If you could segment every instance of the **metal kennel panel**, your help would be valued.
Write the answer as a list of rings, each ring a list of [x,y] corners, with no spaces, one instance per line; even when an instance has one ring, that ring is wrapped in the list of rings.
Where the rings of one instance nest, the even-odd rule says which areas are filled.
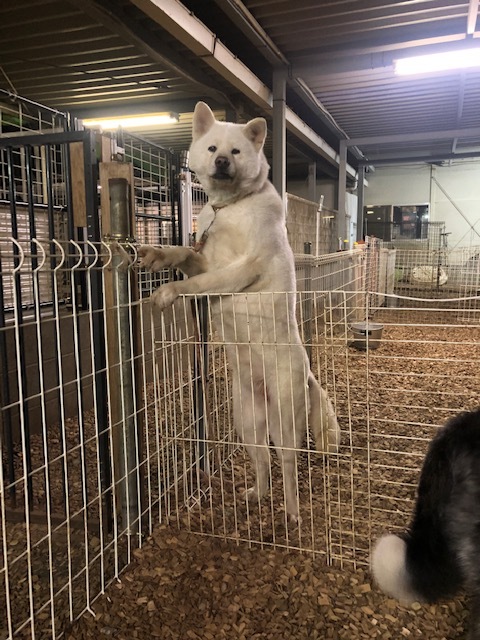
[[[449,299],[432,301],[424,300],[420,305],[417,299],[403,299],[391,307],[377,310],[374,321],[382,324],[383,329],[380,348],[367,352],[349,349],[349,367],[352,375],[349,391],[352,419],[352,446],[356,462],[357,484],[356,508],[363,512],[368,526],[361,535],[357,535],[357,544],[366,551],[370,543],[381,533],[404,531],[410,520],[419,477],[419,471],[429,443],[439,427],[452,417],[463,411],[475,410],[480,403],[480,321],[464,322]],[[336,387],[341,395],[345,386],[340,384]]]
[[[15,92],[0,88],[0,134],[2,137],[35,132],[52,133],[66,131],[71,128],[71,119],[69,114],[41,104],[19,95]]]
[[[0,248],[3,258],[3,271],[12,273],[14,265],[14,253],[7,248],[11,237],[15,238],[23,247],[28,246],[32,238],[40,242],[48,242],[50,238],[66,239],[74,226],[68,228],[67,197],[65,176],[68,170],[67,164],[69,160],[66,154],[66,146],[59,144],[39,144],[23,145],[23,138],[8,137],[9,145],[0,146],[0,171],[3,187],[0,205]],[[22,292],[22,306],[31,306],[34,300],[33,281],[25,273],[19,273]],[[38,273],[39,290],[42,303],[51,303],[52,290],[51,283],[45,273]],[[4,308],[13,308],[13,277],[4,277],[3,282]]]
[[[125,156],[125,160],[133,165],[136,221],[135,238],[140,244],[170,245],[179,243],[180,234],[179,227],[178,194],[178,159],[168,150],[129,132],[123,132],[122,140]]]
[[[414,499],[420,465],[431,437],[445,420],[462,410],[475,408],[480,403],[480,326],[459,322],[456,310],[425,305],[367,309],[367,315],[375,314],[375,323],[383,325],[383,335],[373,348],[358,348],[354,343],[347,312],[349,304],[345,291],[343,305],[339,304],[339,292],[313,291],[298,293],[297,307],[303,309],[303,295],[311,300],[311,317],[301,322],[303,343],[308,343],[305,328],[309,323],[311,368],[333,402],[343,437],[338,453],[318,453],[309,434],[297,448],[298,487],[301,519],[299,524],[290,522],[286,513],[281,467],[272,444],[267,445],[270,453],[269,490],[262,500],[245,500],[245,490],[253,485],[253,467],[234,426],[233,393],[230,359],[238,345],[222,340],[222,318],[218,314],[218,296],[210,298],[200,315],[192,310],[192,298],[181,298],[164,317],[156,351],[159,356],[157,386],[163,482],[162,516],[171,526],[248,545],[299,550],[314,554],[328,563],[368,566],[371,543],[381,531],[405,529]],[[268,350],[272,336],[254,337],[250,332],[245,348]],[[344,331],[334,331],[331,310],[344,306]],[[235,296],[222,296],[227,309]]]
[[[262,500],[245,500],[244,490],[251,486],[254,470],[234,427],[232,359],[239,342],[226,339],[225,326],[229,305],[246,294],[179,298],[172,307],[162,312],[137,295],[136,245],[127,241],[116,244],[108,240],[67,240],[38,245],[38,266],[33,268],[28,246],[15,268],[32,272],[45,269],[55,281],[63,281],[62,272],[70,273],[71,303],[64,306],[55,298],[47,314],[38,297],[30,315],[17,316],[0,331],[2,341],[13,331],[13,347],[8,362],[20,366],[22,354],[45,366],[29,370],[26,381],[17,373],[11,384],[21,393],[1,406],[2,427],[15,409],[21,416],[21,433],[13,448],[14,478],[10,480],[8,446],[0,442],[4,472],[0,478],[0,507],[3,555],[0,564],[0,595],[7,611],[0,628],[3,637],[58,638],[68,632],[69,622],[90,609],[93,602],[125,569],[158,523],[252,547],[288,549],[313,554],[321,563],[367,567],[371,542],[380,531],[404,528],[412,504],[418,471],[429,438],[448,416],[479,403],[480,324],[459,322],[458,310],[439,305],[369,307],[375,293],[364,291],[365,274],[351,279],[351,272],[364,269],[365,255],[344,271],[349,289],[298,291],[296,305],[302,342],[307,345],[313,373],[332,400],[343,436],[338,453],[316,452],[310,433],[296,448],[301,522],[294,524],[286,515],[282,472],[276,452],[270,444],[269,490]],[[351,317],[372,317],[384,327],[378,348],[357,349],[351,329]],[[255,348],[270,354],[283,346],[275,341],[275,331],[252,331],[259,321],[251,317],[240,347],[247,353]],[[27,441],[25,410],[38,401],[39,415]],[[73,294],[76,270],[83,272],[87,305]],[[32,330],[37,350],[22,351],[20,335],[28,330]],[[66,415],[68,394],[74,395],[76,412]],[[52,421],[46,412],[52,401],[60,410]],[[335,260],[357,260],[357,253],[343,252]],[[106,297],[100,306],[95,304],[99,284]],[[117,180],[109,197],[127,187]],[[10,503],[12,491],[16,496],[16,508]],[[286,293],[254,295],[285,297]]]
[[[465,247],[452,250],[449,255],[449,262],[448,275],[450,286],[461,296],[458,301],[458,316],[460,321],[476,323],[480,316],[480,307],[478,297],[480,293],[480,246],[475,246]]]
[[[288,239],[293,251],[297,255],[310,254],[319,256],[335,251],[338,239],[336,235],[336,212],[324,208],[315,203],[291,194],[287,194],[287,205],[286,222]],[[196,179],[194,174],[187,169],[184,170],[188,176],[182,176],[189,191],[188,203],[184,215],[191,217],[191,228],[194,234],[197,230],[197,219],[203,207],[208,201],[208,197],[203,187]]]
[[[21,416],[18,406],[22,406],[24,433],[27,440],[27,470],[28,466],[28,443],[32,408],[13,382],[17,371],[23,386],[29,378],[28,358],[37,352],[34,327],[45,318],[52,318],[60,307],[74,304],[85,305],[85,292],[82,288],[83,277],[81,268],[72,269],[78,258],[69,251],[67,262],[70,270],[56,270],[56,256],[59,250],[58,243],[83,239],[84,227],[93,238],[100,233],[94,223],[97,212],[94,196],[82,198],[83,210],[79,210],[71,185],[79,171],[92,192],[94,179],[92,175],[95,146],[90,134],[70,133],[38,135],[0,138],[0,147],[4,152],[2,171],[6,177],[8,197],[0,209],[0,253],[1,263],[0,296],[2,345],[0,353],[3,373],[3,404],[8,408],[4,414],[5,442],[10,443],[19,423]],[[29,395],[37,383],[37,374],[30,379]],[[80,149],[82,153],[82,163],[77,162],[75,158]],[[18,348],[12,352],[11,344],[14,340]],[[11,476],[12,492],[15,488],[14,480]],[[8,457],[13,456],[9,446]],[[29,475],[28,484],[33,481]]]
[[[181,210],[185,203],[182,176],[177,155],[159,145],[126,131],[117,134],[117,143],[124,152],[123,160],[133,166],[135,224],[131,239],[139,244],[166,245],[182,244],[182,220],[185,213]],[[166,270],[160,274],[140,273],[139,284],[142,296],[149,296],[156,287],[172,278],[173,274]]]
[[[480,247],[475,245],[464,247],[449,248],[446,243],[440,250],[419,249],[415,250],[395,249],[395,264],[393,274],[394,283],[393,290],[398,297],[397,302],[401,305],[404,296],[407,300],[406,304],[416,304],[420,307],[424,305],[425,301],[438,299],[440,306],[447,304],[445,300],[449,300],[448,304],[450,308],[458,308],[459,318],[466,321],[477,322],[479,310],[477,296],[480,291],[480,278],[479,263]]]
[[[344,333],[346,324],[364,319],[366,299],[365,286],[367,261],[365,248],[349,251],[345,251],[317,256],[309,255],[307,249],[304,255],[296,253],[295,260],[297,288],[301,295],[297,305],[297,320],[301,328],[309,354],[312,341],[311,315],[315,297],[317,306],[322,298],[310,295],[309,291],[329,291],[327,306],[325,297],[325,312],[329,317],[329,323],[333,332]]]
[[[0,147],[4,152],[8,199],[0,211],[2,233],[0,251],[0,411],[2,472],[0,476],[0,513],[2,540],[0,571],[0,596],[6,616],[0,618],[1,637],[60,638],[68,621],[81,614],[125,563],[130,553],[127,543],[120,553],[118,540],[131,536],[120,519],[113,517],[113,505],[122,493],[122,477],[112,486],[110,443],[114,415],[110,380],[115,380],[116,362],[106,350],[106,337],[110,337],[121,311],[106,313],[105,298],[116,258],[110,245],[101,243],[95,136],[89,132],[70,132],[0,138]],[[25,165],[25,179],[18,169]],[[59,206],[59,193],[64,204]]]
[[[235,430],[232,404],[233,386],[229,362],[236,346],[223,340],[222,311],[241,299],[240,294],[218,296],[182,297],[171,310],[163,314],[161,333],[157,332],[158,378],[157,387],[161,425],[163,492],[161,501],[164,517],[177,526],[200,533],[253,544],[313,550],[323,555],[329,553],[328,539],[332,528],[329,500],[323,490],[331,467],[338,467],[339,457],[316,453],[309,438],[299,446],[299,465],[303,495],[301,502],[302,526],[292,529],[287,523],[280,469],[272,447],[270,475],[273,492],[262,501],[246,502],[242,494],[252,484],[252,468]],[[329,322],[329,292],[306,292],[312,302],[311,333],[315,337],[311,350],[312,363],[325,389],[335,398],[335,380],[332,355],[338,349]],[[273,337],[266,332],[262,339],[249,334],[247,350],[258,348],[271,351]],[[263,299],[273,294],[249,294]],[[299,294],[298,305],[303,308],[303,294]],[[312,508],[314,502],[318,507],[318,515]],[[346,425],[346,442],[350,438]],[[274,294],[278,298],[287,294]]]

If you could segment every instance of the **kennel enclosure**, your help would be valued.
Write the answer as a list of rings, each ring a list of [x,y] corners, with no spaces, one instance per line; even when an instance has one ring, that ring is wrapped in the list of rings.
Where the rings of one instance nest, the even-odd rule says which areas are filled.
[[[316,203],[289,196],[287,227],[295,249],[298,288],[296,317],[317,378],[333,400],[343,434],[340,453],[327,456],[315,451],[307,434],[297,453],[301,524],[293,530],[286,520],[281,472],[274,450],[271,454],[270,493],[260,503],[245,502],[242,496],[253,472],[232,425],[232,385],[225,347],[210,314],[213,300],[182,297],[172,309],[158,315],[148,302],[150,292],[173,273],[147,274],[137,268],[136,253],[139,242],[172,243],[189,235],[180,225],[185,208],[203,200],[201,190],[171,154],[132,136],[124,138],[122,161],[110,161],[119,141],[99,140],[89,132],[66,131],[0,139],[2,159],[0,354],[2,365],[2,475],[0,481],[2,538],[1,595],[6,611],[0,627],[5,638],[57,638],[121,576],[157,525],[252,547],[309,554],[318,565],[366,570],[372,539],[387,528],[402,528],[413,498],[418,468],[430,437],[451,413],[478,405],[479,328],[475,246],[465,259],[448,254],[442,264],[454,286],[446,288],[433,277],[414,290],[410,276],[416,267],[427,265],[433,274],[438,253],[392,247],[374,238],[355,250],[335,252],[336,233],[331,216],[319,217]],[[378,349],[356,350],[352,325],[367,320],[384,325]],[[116,208],[131,226],[114,227],[110,218]],[[402,287],[409,273],[409,291]]]

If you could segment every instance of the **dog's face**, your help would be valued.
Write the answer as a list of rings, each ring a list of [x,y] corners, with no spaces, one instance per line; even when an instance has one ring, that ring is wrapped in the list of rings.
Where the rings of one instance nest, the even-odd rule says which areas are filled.
[[[268,167],[263,151],[267,128],[264,118],[256,118],[243,125],[221,122],[217,121],[209,107],[204,102],[199,102],[194,110],[192,141],[190,149],[190,167],[196,174],[207,192],[242,193],[249,190],[256,181],[268,171]]]

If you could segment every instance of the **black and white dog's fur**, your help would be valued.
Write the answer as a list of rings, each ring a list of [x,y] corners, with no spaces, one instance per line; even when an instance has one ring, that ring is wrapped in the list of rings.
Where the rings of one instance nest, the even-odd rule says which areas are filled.
[[[480,640],[480,409],[472,412],[465,412],[448,421],[431,442],[423,464],[414,513],[408,532],[402,536],[388,535],[378,539],[372,554],[371,565],[374,577],[378,585],[383,591],[405,603],[416,601],[432,602],[453,596],[460,588],[465,587],[472,597],[468,640]]]

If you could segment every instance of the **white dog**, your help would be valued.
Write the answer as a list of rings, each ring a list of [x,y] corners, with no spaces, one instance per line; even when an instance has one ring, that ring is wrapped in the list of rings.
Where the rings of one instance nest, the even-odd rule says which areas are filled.
[[[213,319],[220,338],[225,342],[233,379],[234,425],[248,451],[256,472],[255,486],[246,493],[259,499],[267,492],[269,480],[269,440],[273,442],[282,465],[286,510],[293,522],[298,519],[296,448],[301,446],[306,434],[307,417],[319,451],[337,451],[340,435],[335,413],[326,393],[318,384],[310,370],[308,359],[300,338],[295,316],[295,283],[294,260],[287,238],[284,210],[281,199],[268,178],[269,168],[263,150],[267,127],[264,118],[255,118],[244,125],[219,122],[205,103],[199,102],[194,111],[190,165],[210,198],[198,218],[198,242],[195,249],[183,247],[157,248],[146,246],[139,248],[140,265],[153,271],[171,267],[181,269],[189,278],[164,284],[153,295],[153,301],[161,310],[171,305],[180,294],[232,294],[210,298]]]

